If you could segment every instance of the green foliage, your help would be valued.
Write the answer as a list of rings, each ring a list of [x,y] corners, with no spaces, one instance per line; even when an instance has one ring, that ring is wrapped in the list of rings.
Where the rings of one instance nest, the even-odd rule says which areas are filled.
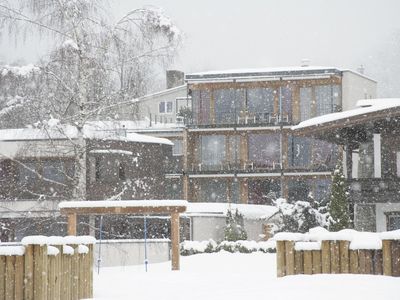
[[[227,241],[231,241],[246,240],[247,238],[247,234],[244,227],[244,222],[243,215],[236,209],[235,214],[234,212],[233,214],[231,210],[228,210],[226,220],[226,226],[224,232],[224,239]]]
[[[342,168],[340,165],[337,165],[332,176],[332,184],[331,197],[330,202],[328,206],[328,210],[330,214],[330,224],[329,229],[332,231],[338,231],[347,228],[351,226],[350,214],[349,209],[349,194]]]
[[[317,227],[327,227],[327,221],[329,218],[326,207],[320,205],[320,203],[314,200],[310,193],[306,201],[296,201],[292,203],[288,203],[286,200],[281,198],[276,200],[275,203],[278,209],[277,215],[281,218],[278,227],[278,232],[299,232],[303,233],[308,232],[310,228]]]

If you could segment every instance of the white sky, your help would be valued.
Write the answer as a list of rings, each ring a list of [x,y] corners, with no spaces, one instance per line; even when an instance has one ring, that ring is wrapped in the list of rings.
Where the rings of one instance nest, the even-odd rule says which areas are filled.
[[[233,0],[203,0],[199,1],[187,0],[115,0],[109,2],[114,14],[122,16],[123,12],[147,5],[160,6],[171,17],[186,36],[186,41],[179,58],[174,67],[188,72],[234,68],[249,68],[298,65],[303,58],[311,59],[311,65],[335,66],[354,69],[361,64],[365,65],[367,74],[369,65],[375,65],[376,54],[385,50],[385,45],[397,29],[400,33],[400,0]],[[43,52],[44,46],[35,41],[28,41],[26,46],[20,45],[16,48],[4,41],[0,49],[0,60],[10,62],[22,56],[27,62],[34,61]]]

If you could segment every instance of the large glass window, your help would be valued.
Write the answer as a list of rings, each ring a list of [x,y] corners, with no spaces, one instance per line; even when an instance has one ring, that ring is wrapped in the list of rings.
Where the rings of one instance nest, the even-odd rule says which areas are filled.
[[[311,118],[311,107],[312,89],[309,87],[305,88],[300,88],[300,121],[303,121]]]
[[[43,164],[43,176],[47,179],[49,179],[60,183],[65,182],[65,172],[63,163],[60,161],[45,161]]]
[[[214,95],[215,109],[215,118],[216,124],[230,124],[235,123],[238,116],[243,107],[244,97],[244,89],[236,89],[230,88],[232,89],[222,89],[214,90],[213,95]]]
[[[31,184],[35,182],[38,178],[37,173],[38,172],[37,168],[37,164],[34,162],[23,162],[20,164],[18,164],[18,171],[19,175],[18,179],[21,184]]]
[[[287,122],[291,122],[292,118],[292,92],[291,88],[287,87],[282,87],[281,90],[281,98],[282,104],[281,102],[282,112],[282,120],[280,121]]]
[[[310,198],[310,193],[312,190],[308,180],[290,180],[288,184],[288,197],[290,202],[297,201],[308,201]]]
[[[315,180],[315,191],[314,196],[313,194],[315,200],[324,205],[329,201],[331,193],[331,180],[327,179],[321,179],[319,180]]]
[[[230,155],[228,159],[231,165],[236,164],[240,161],[240,136],[229,136],[229,151]]]
[[[247,90],[247,107],[249,112],[253,114],[257,117],[262,120],[268,121],[272,115],[274,110],[274,90],[270,88],[253,88]]]
[[[193,114],[193,120],[195,124],[204,125],[209,124],[210,112],[210,100],[211,94],[209,90],[194,90],[192,92]]]
[[[201,136],[201,163],[203,168],[206,167],[213,168],[213,167],[217,169],[221,168],[224,162],[226,154],[225,149],[225,136],[221,135],[212,135],[208,136]]]
[[[335,165],[336,161],[336,149],[335,145],[332,144],[325,141],[318,140],[314,140],[313,143],[313,153],[312,162],[313,166],[318,168],[318,167],[322,168],[331,167]]]
[[[336,111],[339,109],[341,96],[340,93],[340,87],[337,85],[322,85],[320,86],[316,86],[315,89],[316,111],[316,115],[318,116],[331,113]]]
[[[278,134],[249,134],[248,142],[249,146],[249,160],[254,163],[255,167],[266,168],[275,168],[280,162],[280,138]]]
[[[216,179],[212,180],[205,180],[201,182],[200,187],[200,201],[203,202],[227,202],[227,181],[225,180],[219,180]]]
[[[310,165],[311,155],[311,142],[309,138],[299,137],[289,137],[289,149],[288,153],[289,157],[289,166],[292,167],[300,167],[302,168],[307,167]]]
[[[277,199],[280,195],[280,189],[281,191],[280,183],[280,179],[265,179],[261,180],[249,180],[248,189],[248,204],[254,204],[273,205],[273,201]]]

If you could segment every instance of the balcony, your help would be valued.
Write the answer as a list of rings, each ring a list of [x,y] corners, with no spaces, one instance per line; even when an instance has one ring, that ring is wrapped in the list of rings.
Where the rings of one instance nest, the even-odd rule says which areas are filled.
[[[259,173],[275,173],[280,174],[281,170],[281,165],[279,162],[263,163],[250,162],[244,163],[225,162],[220,164],[215,164],[193,163],[190,168],[188,172],[190,174],[234,174]]]
[[[191,119],[186,119],[185,121],[186,125],[190,128],[211,128],[234,127],[274,126],[283,125],[291,125],[292,120],[290,114],[282,114],[282,116],[276,113],[264,112],[245,112],[233,113],[230,111],[223,111],[216,114],[215,118],[210,118],[209,114],[200,114],[196,115]]]

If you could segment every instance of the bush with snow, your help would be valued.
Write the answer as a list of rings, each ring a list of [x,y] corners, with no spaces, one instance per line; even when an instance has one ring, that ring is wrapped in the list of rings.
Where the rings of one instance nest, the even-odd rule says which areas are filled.
[[[242,214],[236,209],[235,213],[230,210],[227,211],[226,224],[226,226],[224,232],[224,236],[225,240],[230,241],[246,240],[247,238],[247,234],[244,227],[244,221],[243,214]]]
[[[326,227],[328,226],[329,213],[327,212],[326,207],[320,206],[318,202],[309,197],[309,201],[296,201],[292,203],[288,203],[286,199],[281,198],[276,200],[275,204],[279,211],[274,215],[278,215],[279,219],[278,230],[276,231],[283,232],[306,232],[310,229],[317,226]]]
[[[250,253],[259,251],[265,253],[274,253],[276,246],[275,241],[271,240],[259,242],[253,241],[240,240],[236,241],[224,241],[217,243],[211,239],[208,241],[185,241],[181,243],[180,248],[181,255],[186,256],[201,253],[210,253],[222,251],[225,251],[233,253],[239,252],[240,253]]]

